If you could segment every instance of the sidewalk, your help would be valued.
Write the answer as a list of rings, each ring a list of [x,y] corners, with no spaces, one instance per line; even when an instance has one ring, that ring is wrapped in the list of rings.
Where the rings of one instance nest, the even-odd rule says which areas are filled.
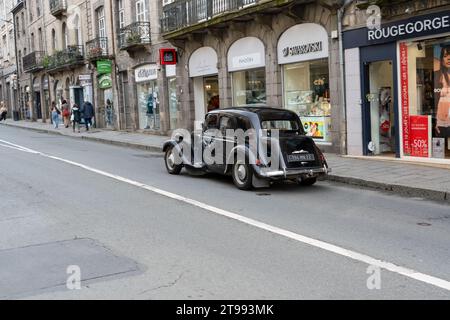
[[[389,161],[372,158],[354,158],[331,154],[326,154],[329,164],[333,171],[328,179],[332,181],[363,187],[382,190],[405,196],[420,198],[431,200],[450,202],[450,166],[442,166],[431,167],[427,165],[413,164],[393,159]],[[48,124],[33,122],[7,120],[0,124],[54,134],[59,134],[65,136],[121,146],[136,148],[153,152],[161,152],[162,145],[169,137],[144,134],[94,129],[86,133],[83,128],[81,133],[73,133],[71,129],[61,128],[57,130]]]

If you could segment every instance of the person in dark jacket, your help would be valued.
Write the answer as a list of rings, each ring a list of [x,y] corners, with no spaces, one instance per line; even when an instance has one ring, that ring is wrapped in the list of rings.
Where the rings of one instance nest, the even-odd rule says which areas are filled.
[[[89,127],[92,126],[92,119],[95,117],[94,108],[91,102],[88,101],[84,103],[80,111],[83,115],[84,121],[85,119],[86,130],[89,131]]]
[[[71,111],[71,117],[73,128],[73,132],[75,132],[75,128],[77,125],[78,131],[79,134],[80,132],[81,114],[81,112],[79,106],[76,104],[74,104]]]

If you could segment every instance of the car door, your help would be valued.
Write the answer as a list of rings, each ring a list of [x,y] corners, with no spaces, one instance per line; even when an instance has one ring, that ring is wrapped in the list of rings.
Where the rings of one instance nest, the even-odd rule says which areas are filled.
[[[216,167],[215,160],[216,152],[217,134],[219,118],[219,114],[213,113],[215,114],[207,114],[205,122],[203,129],[202,141],[203,147],[203,160],[209,170],[215,171],[219,170]]]
[[[222,153],[222,161],[218,168],[221,172],[225,172],[226,166],[230,151],[235,147],[236,143],[236,137],[234,133],[237,128],[237,120],[235,116],[231,114],[222,114],[219,120],[219,130],[221,134],[220,140],[216,141],[221,144],[221,147],[216,150]]]

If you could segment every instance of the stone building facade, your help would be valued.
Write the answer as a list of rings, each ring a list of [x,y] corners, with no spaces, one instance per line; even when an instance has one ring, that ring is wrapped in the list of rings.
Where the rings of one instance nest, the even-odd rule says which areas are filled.
[[[179,107],[182,112],[181,125],[188,129],[199,128],[206,112],[210,109],[259,104],[290,109],[300,114],[308,134],[314,137],[324,150],[339,153],[345,149],[345,120],[342,115],[342,98],[339,77],[340,73],[337,11],[340,7],[342,1],[263,1],[251,0],[231,2],[215,1],[208,1],[206,7],[196,7],[196,1],[179,0],[166,3],[163,10],[163,36],[177,48],[180,60],[177,68]]]

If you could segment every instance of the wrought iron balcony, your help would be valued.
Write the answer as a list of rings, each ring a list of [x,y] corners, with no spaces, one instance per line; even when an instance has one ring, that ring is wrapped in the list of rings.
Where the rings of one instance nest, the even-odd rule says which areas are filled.
[[[262,3],[272,2],[268,0],[176,0],[176,1],[163,7],[163,17],[161,23],[163,33],[167,33],[191,26],[231,12],[237,12],[245,8]]]
[[[50,7],[50,11],[53,16],[57,17],[61,17],[67,10],[67,0],[49,0]]]
[[[22,61],[23,63],[23,69],[25,73],[29,73],[38,71],[43,69],[44,68],[43,64],[43,60],[45,53],[41,51],[35,51],[23,57]]]
[[[49,56],[45,56],[43,59],[43,64],[44,68],[48,71],[56,71],[64,69],[69,69],[74,66],[84,64],[84,59],[83,46],[72,45],[61,51],[56,51],[53,55]]]
[[[94,61],[100,59],[106,58],[109,56],[108,49],[108,38],[104,37],[99,37],[97,38],[92,40],[86,43],[86,58],[91,61]]]
[[[126,50],[145,45],[151,44],[151,39],[150,22],[137,22],[121,29],[120,28],[119,37],[119,46],[121,50]]]

